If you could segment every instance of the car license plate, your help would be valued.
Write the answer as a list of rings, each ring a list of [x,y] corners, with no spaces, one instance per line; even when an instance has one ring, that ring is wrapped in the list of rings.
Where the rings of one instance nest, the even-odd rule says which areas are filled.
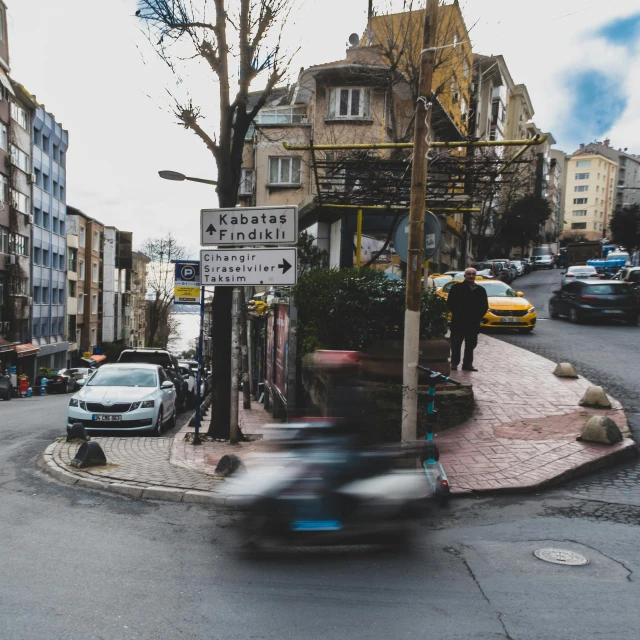
[[[342,527],[341,521],[336,520],[317,520],[313,521],[309,520],[299,520],[291,523],[290,527],[292,531],[339,531]]]
[[[123,416],[110,414],[111,415],[93,415],[92,418],[93,421],[110,422],[117,422],[121,421],[122,417]]]
[[[603,313],[612,314],[620,314],[624,312],[621,310],[603,310]]]
[[[500,320],[501,323],[515,323],[520,322],[520,319],[516,317],[502,317]]]

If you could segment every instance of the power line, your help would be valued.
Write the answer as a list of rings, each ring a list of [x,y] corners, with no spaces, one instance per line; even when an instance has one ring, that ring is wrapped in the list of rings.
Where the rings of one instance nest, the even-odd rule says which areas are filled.
[[[590,9],[598,7],[612,2],[615,0],[606,0],[597,4],[591,5],[563,15],[559,16],[553,19],[560,19],[574,15]]]

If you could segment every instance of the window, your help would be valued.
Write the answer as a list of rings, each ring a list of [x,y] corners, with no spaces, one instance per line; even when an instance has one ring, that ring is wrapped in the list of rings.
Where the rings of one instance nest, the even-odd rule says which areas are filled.
[[[49,287],[45,286],[42,289],[42,303],[44,304],[48,304],[49,302]]]
[[[10,234],[10,252],[13,253],[24,256],[28,256],[29,242],[29,238],[26,237],[19,234]]]
[[[18,211],[26,215],[30,214],[29,205],[29,197],[25,195],[18,191],[11,189],[12,201],[12,206]]]
[[[98,283],[98,263],[93,262],[95,263],[92,263],[92,282],[94,283]]]
[[[597,174],[597,179],[600,180],[600,173]],[[603,178],[604,180],[604,175]]]
[[[68,263],[68,270],[72,272],[77,272],[77,249],[73,248],[69,248]]]
[[[8,149],[7,145],[8,143],[7,132],[7,127],[4,123],[0,123],[0,147],[5,151],[9,150]]]
[[[460,41],[459,35],[457,31],[455,33],[454,31],[453,42],[454,49],[456,49]]]
[[[470,67],[469,63],[465,58],[464,63],[464,74],[465,78],[468,78],[469,77]]]
[[[578,223],[573,223],[571,224],[571,228],[572,230],[581,229],[586,229],[587,227],[587,223],[585,222],[582,222]]]
[[[301,158],[297,157],[279,157],[273,158],[269,158],[269,184],[274,185],[282,184],[301,185]]]
[[[252,195],[254,191],[255,175],[255,171],[252,169],[242,169],[241,181],[240,186],[240,195]]]
[[[33,247],[32,252],[33,259],[33,263],[36,265],[40,265],[41,257],[41,249],[38,247]]]
[[[299,124],[306,120],[306,106],[297,107],[262,108],[259,113],[256,121],[260,124]]]
[[[590,168],[591,160],[580,160],[576,162],[576,168]]]
[[[93,346],[97,344],[97,330],[95,327],[91,329],[91,345]]]
[[[92,315],[96,315],[98,310],[98,297],[96,294],[92,295],[91,304],[91,311]]]
[[[0,274],[0,300],[4,300],[4,276]]]
[[[77,285],[76,281],[71,281],[71,280],[68,282],[69,288],[68,296],[72,298],[76,298]]]
[[[0,253],[9,253],[9,228],[2,226],[0,226]]]
[[[84,248],[86,243],[86,229],[84,226],[80,226],[79,239],[79,247]]]
[[[8,178],[5,174],[0,174],[0,202],[9,203],[9,183]]]
[[[452,74],[450,83],[451,87],[451,91],[453,92],[456,92],[456,78],[454,74],[453,76]]]
[[[587,202],[588,198],[574,198],[573,200],[573,204],[576,205],[587,204]],[[596,205],[597,203],[597,198],[596,200]]]
[[[460,102],[461,108],[461,112],[463,120],[464,120],[467,112],[467,107],[466,98],[462,97]]]
[[[79,280],[84,281],[85,279],[85,264],[83,260],[79,260],[79,265],[78,274]]]
[[[370,93],[369,89],[363,88],[336,88],[330,89],[329,106],[329,118],[368,118],[370,111]]]
[[[42,265],[48,267],[50,266],[49,257],[49,250],[45,249],[43,249],[43,256]]]
[[[26,173],[30,173],[30,167],[29,156],[16,146],[11,145],[11,153],[12,163]]]
[[[29,296],[28,287],[28,278],[20,278],[10,282],[10,294],[18,296]]]
[[[39,286],[34,286],[33,291],[33,302],[37,304],[41,303],[41,287]]]
[[[590,175],[589,173],[576,173],[575,175],[575,179],[578,180],[588,180]]]
[[[21,127],[28,131],[29,129],[29,116],[27,112],[21,107],[12,101],[11,106],[11,115],[12,119],[16,121]]]
[[[84,300],[85,294],[79,294],[78,296],[78,300],[77,315],[84,315]]]
[[[575,217],[586,217],[587,213],[587,210],[575,210],[572,212],[572,216]]]
[[[95,230],[93,233],[93,250],[95,251],[99,251],[99,233]]]

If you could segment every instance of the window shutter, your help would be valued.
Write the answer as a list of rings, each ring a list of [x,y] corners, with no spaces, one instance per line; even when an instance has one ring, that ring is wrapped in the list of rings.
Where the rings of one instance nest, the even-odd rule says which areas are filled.
[[[269,163],[269,181],[272,185],[278,183],[278,158],[270,158]]]
[[[336,114],[336,103],[337,89],[331,89],[329,92],[329,105],[328,118],[335,118]]]
[[[362,91],[363,96],[363,105],[362,116],[366,118],[370,116],[370,89],[366,89]]]

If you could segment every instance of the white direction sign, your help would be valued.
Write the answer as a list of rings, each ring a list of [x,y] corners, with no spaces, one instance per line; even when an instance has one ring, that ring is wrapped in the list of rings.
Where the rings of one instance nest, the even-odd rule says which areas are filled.
[[[201,245],[225,246],[234,245],[284,245],[297,243],[298,211],[297,206],[276,206],[274,207],[241,207],[222,209],[207,209],[201,210]]]
[[[297,248],[293,247],[275,248],[217,249],[202,249],[200,255],[200,276],[202,285],[227,286],[291,285],[297,284]]]

